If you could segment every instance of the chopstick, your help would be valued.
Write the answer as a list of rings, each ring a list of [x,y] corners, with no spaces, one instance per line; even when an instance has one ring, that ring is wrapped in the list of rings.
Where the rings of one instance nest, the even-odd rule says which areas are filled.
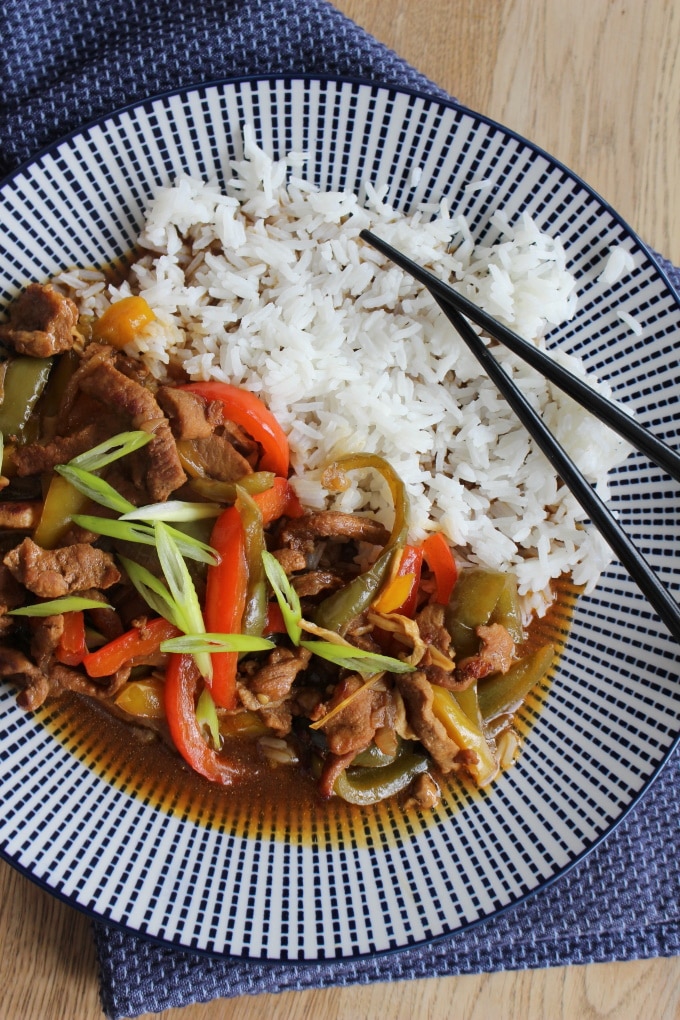
[[[607,506],[560,445],[542,420],[459,310],[442,295],[438,286],[437,291],[431,290],[432,296],[535,441],[564,483],[569,488],[588,516],[657,613],[676,641],[680,642],[680,607],[665,587]],[[389,249],[399,255],[398,265],[415,275],[412,266],[418,270],[418,277],[429,289],[429,282],[422,280],[421,267],[367,231],[362,231],[362,237],[392,259]]]
[[[363,230],[359,236],[426,286],[432,295],[443,299],[447,304],[452,305],[510,350],[516,354],[621,436],[674,479],[680,482],[680,454],[643,427],[628,414],[585,382],[554,361],[551,357],[513,332],[510,328],[499,322],[449,285],[368,230]]]

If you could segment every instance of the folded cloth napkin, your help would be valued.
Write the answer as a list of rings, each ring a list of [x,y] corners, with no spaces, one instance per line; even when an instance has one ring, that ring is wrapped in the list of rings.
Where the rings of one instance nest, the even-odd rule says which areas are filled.
[[[0,70],[0,172],[6,173],[53,141],[91,119],[158,92],[213,79],[251,74],[292,73],[332,74],[421,90],[443,98],[444,92],[323,0],[206,0],[194,5],[178,0],[122,0],[112,18],[108,6],[80,0],[5,0],[1,23],[4,57]],[[608,838],[565,877],[500,916],[436,943],[369,959],[326,964],[268,964],[212,958],[160,945],[99,923],[93,926],[101,973],[101,994],[104,1011],[112,1020],[219,997],[357,983],[671,955],[680,952],[680,862],[677,847],[680,758],[676,752],[647,795]],[[658,258],[676,287],[680,287],[680,271]]]

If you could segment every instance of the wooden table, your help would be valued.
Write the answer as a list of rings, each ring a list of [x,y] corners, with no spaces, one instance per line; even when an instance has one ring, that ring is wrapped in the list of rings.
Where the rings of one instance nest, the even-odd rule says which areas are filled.
[[[585,178],[654,248],[680,264],[680,4],[675,0],[374,0],[335,0],[335,5],[469,107],[494,118],[536,142]],[[394,1020],[456,1016],[457,1020],[516,1017],[525,1020],[554,1017],[583,1020],[605,1016],[623,1020],[641,1016],[662,1020],[680,1017],[680,958],[409,982],[225,1000],[160,1014],[184,1020],[249,1020],[266,1015],[282,1020],[385,1017]],[[0,1017],[4,1020],[101,1020],[96,963],[88,919],[49,896],[0,861]]]

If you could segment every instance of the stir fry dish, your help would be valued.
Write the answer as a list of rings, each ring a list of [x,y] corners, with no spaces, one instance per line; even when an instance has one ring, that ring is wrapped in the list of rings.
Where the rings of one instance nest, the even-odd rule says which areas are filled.
[[[230,788],[257,770],[298,769],[315,776],[320,798],[340,797],[354,804],[371,804],[391,796],[421,811],[439,803],[442,778],[457,772],[482,788],[514,761],[519,746],[513,716],[553,663],[555,648],[528,640],[514,576],[465,565],[436,530],[420,543],[410,542],[408,502],[404,485],[389,463],[374,453],[354,453],[328,464],[320,481],[331,496],[376,475],[390,494],[394,519],[388,528],[370,512],[307,511],[295,493],[286,435],[258,396],[222,382],[191,382],[173,365],[162,384],[123,348],[155,315],[142,297],[123,298],[94,322],[80,321],[77,305],[50,285],[31,284],[13,304],[0,334],[6,355],[0,366],[0,428],[4,441],[0,505],[0,675],[19,686],[18,703],[31,711],[68,691],[92,700],[129,724],[130,740],[149,730],[174,747],[187,765],[208,780]]]

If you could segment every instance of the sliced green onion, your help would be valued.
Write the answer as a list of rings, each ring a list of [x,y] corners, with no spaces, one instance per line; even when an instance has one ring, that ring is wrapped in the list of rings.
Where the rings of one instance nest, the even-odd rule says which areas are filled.
[[[186,633],[205,634],[205,625],[201,608],[192,578],[170,528],[162,522],[156,522],[154,526],[156,537],[156,548],[163,573],[171,595],[181,612],[185,624],[179,628]],[[196,664],[203,676],[210,680],[212,676],[212,666],[210,655],[205,652],[196,652],[194,656]]]
[[[140,595],[153,611],[168,620],[180,630],[185,629],[182,611],[170,594],[164,583],[146,568],[132,560],[119,556],[119,560],[132,584]]]
[[[200,633],[198,634],[186,634],[165,640],[161,645],[161,651],[193,654],[199,652],[234,652],[243,653],[270,650],[275,647],[275,643],[267,639],[250,635],[240,634]]]
[[[195,714],[196,720],[200,728],[207,730],[210,736],[214,749],[219,750],[221,743],[221,737],[219,729],[219,724],[215,704],[209,689],[206,686],[203,690],[198,700]]]
[[[286,574],[278,560],[269,551],[263,551],[262,556],[265,572],[279,604],[288,635],[295,646],[300,644],[301,632],[300,621],[302,617],[300,601]]]
[[[383,671],[397,673],[404,673],[413,672],[415,667],[410,664],[395,658],[375,653],[352,646],[343,645],[322,641],[301,641],[300,645],[320,657],[337,665],[351,670],[363,676],[369,676],[377,672]]]
[[[68,612],[95,609],[114,609],[108,603],[80,596],[66,596],[22,607],[9,611],[7,615],[34,617],[44,617]]]
[[[126,513],[135,509],[134,504],[127,500],[112,486],[107,482],[89,471],[76,466],[66,465],[57,465],[55,468],[56,472],[63,476],[73,487],[97,503],[120,513]]]
[[[156,546],[156,537],[153,525],[140,522],[129,521],[123,518],[112,519],[91,515],[73,515],[71,519],[79,526],[98,534],[124,541],[134,542],[151,546]],[[171,527],[170,531],[182,556],[210,565],[215,565],[219,559],[215,550],[210,546]]]
[[[147,445],[153,438],[153,434],[140,430],[119,433],[87,451],[74,457],[68,465],[91,472],[98,470],[119,459]]]
[[[158,521],[191,522],[207,518],[219,516],[223,508],[219,504],[203,502],[189,502],[178,500],[172,500],[143,506],[125,513],[121,519],[127,521]]]

